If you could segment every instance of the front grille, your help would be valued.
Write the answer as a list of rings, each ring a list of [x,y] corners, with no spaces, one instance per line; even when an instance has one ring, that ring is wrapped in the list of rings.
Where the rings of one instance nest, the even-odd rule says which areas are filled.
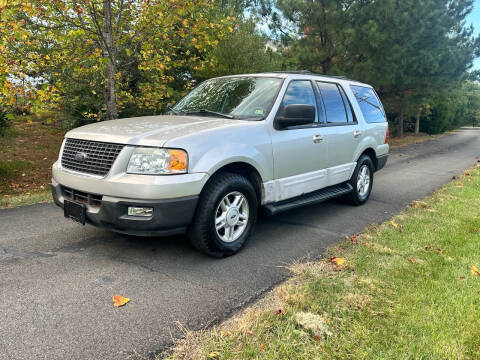
[[[102,195],[99,195],[82,192],[80,191],[65,187],[62,187],[64,197],[68,199],[73,200],[84,203],[85,204],[96,206],[100,206],[102,201]]]
[[[125,146],[121,144],[107,143],[68,138],[65,143],[61,161],[62,167],[72,170],[85,173],[104,176],[107,175],[110,169],[121,150]]]

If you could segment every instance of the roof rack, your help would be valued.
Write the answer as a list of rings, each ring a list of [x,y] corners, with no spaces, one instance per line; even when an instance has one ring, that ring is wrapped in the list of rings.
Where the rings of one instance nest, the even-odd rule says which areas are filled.
[[[290,71],[272,71],[271,73],[293,74],[298,74],[313,75],[327,77],[341,79],[350,80],[345,76],[325,75],[326,74],[315,73],[308,70],[294,70]]]

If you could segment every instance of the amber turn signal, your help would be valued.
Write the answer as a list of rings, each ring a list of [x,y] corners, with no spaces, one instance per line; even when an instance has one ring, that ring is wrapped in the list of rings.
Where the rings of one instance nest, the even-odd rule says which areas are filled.
[[[185,173],[187,170],[187,154],[184,150],[171,149],[170,151],[169,149],[170,157],[168,168],[170,173]]]

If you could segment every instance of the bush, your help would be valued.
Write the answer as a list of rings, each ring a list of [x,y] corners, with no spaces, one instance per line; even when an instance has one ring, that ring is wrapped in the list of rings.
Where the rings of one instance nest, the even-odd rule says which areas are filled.
[[[1,110],[0,111],[0,136],[2,136],[4,135],[7,128],[9,127],[10,123],[7,117],[6,113]]]

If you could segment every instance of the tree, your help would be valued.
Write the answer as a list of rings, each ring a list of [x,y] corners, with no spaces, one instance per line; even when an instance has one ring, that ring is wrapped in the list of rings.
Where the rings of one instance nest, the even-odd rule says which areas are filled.
[[[434,94],[446,87],[457,86],[465,79],[475,56],[480,55],[480,37],[474,37],[472,28],[465,28],[465,18],[472,9],[473,0],[382,0],[276,0],[272,9],[279,9],[281,16],[266,6],[260,6],[272,18],[271,22],[279,37],[290,44],[287,54],[296,59],[299,68],[333,75],[346,74],[351,77],[374,85],[385,102],[388,113],[395,114],[398,126],[397,133],[403,135],[405,119],[420,114],[417,118],[420,123],[421,110]],[[268,4],[269,0],[262,0],[263,4]]]
[[[369,7],[359,6],[355,11],[360,17],[367,16],[370,20],[370,26],[360,26],[356,36],[361,36],[353,44],[359,47],[352,52],[363,55],[364,60],[353,61],[348,68],[362,79],[375,84],[381,94],[387,97],[401,99],[393,105],[399,115],[399,135],[403,135],[403,114],[413,116],[427,103],[432,94],[450,86],[458,86],[465,76],[480,45],[480,38],[473,38],[473,28],[464,28],[465,18],[472,8],[472,0],[453,1],[447,0],[427,0],[420,2],[413,0],[390,0],[379,2],[373,2]],[[368,41],[359,41],[362,37]]]
[[[240,19],[237,24],[233,32],[229,33],[211,52],[210,55],[215,65],[207,68],[196,74],[197,77],[206,78],[225,75],[251,73],[280,70],[282,60],[274,44],[269,44],[269,39],[256,29],[256,23],[254,19]]]
[[[8,66],[0,69],[0,87],[4,93],[18,87],[18,79],[27,78],[29,82],[26,87],[38,97],[41,101],[66,106],[74,100],[78,111],[83,105],[75,100],[88,97],[97,101],[90,101],[93,109],[82,109],[82,116],[94,119],[114,119],[123,107],[132,104],[144,110],[158,111],[166,100],[175,94],[174,84],[179,78],[188,81],[188,75],[212,63],[207,54],[231,28],[230,19],[214,19],[214,5],[208,0],[160,0],[41,0],[29,1],[11,0],[8,4],[0,3],[1,11],[0,39],[14,28],[15,32],[0,46],[0,60],[8,58]]]

